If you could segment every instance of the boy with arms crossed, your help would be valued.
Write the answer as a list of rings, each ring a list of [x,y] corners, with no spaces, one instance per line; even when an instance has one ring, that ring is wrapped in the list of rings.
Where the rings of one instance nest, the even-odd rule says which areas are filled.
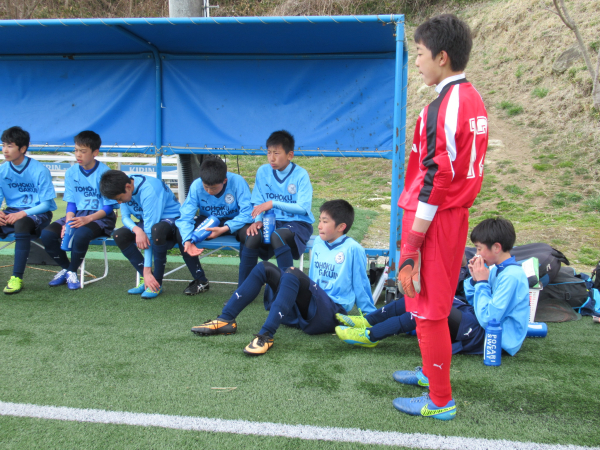
[[[6,161],[0,166],[0,206],[4,198],[8,207],[0,213],[0,237],[4,238],[9,234],[14,232],[15,240],[15,248],[13,274],[4,290],[4,294],[15,294],[21,291],[23,287],[23,277],[31,245],[30,238],[39,237],[42,231],[50,222],[52,218],[52,211],[56,210],[55,192],[50,171],[42,164],[26,156],[30,141],[30,134],[16,125],[4,131],[1,136],[3,152]]]
[[[49,287],[58,286],[66,283],[69,289],[74,290],[81,288],[76,272],[84,259],[91,241],[101,236],[110,236],[116,223],[116,215],[113,210],[117,202],[103,197],[100,193],[99,185],[102,174],[110,169],[107,165],[94,159],[98,156],[101,143],[101,137],[93,131],[83,131],[74,138],[77,164],[68,169],[65,175],[65,192],[62,199],[67,203],[66,216],[51,224],[43,230],[41,237],[47,253],[61,266],[62,270],[49,282]],[[64,235],[66,222],[74,229],[70,262],[65,251],[61,249],[61,240]]]
[[[200,169],[200,177],[192,183],[187,197],[180,211],[181,217],[176,221],[177,229],[177,241],[185,262],[194,279],[184,291],[185,295],[194,295],[209,290],[209,284],[198,257],[203,252],[193,244],[191,240],[193,230],[209,216],[214,215],[220,219],[219,226],[206,229],[212,232],[207,239],[212,239],[222,235],[237,235],[239,230],[247,224],[251,224],[253,220],[251,216],[251,196],[248,184],[240,175],[228,172],[226,163],[218,157],[213,157],[205,160]],[[155,246],[155,252],[167,252],[166,244],[164,247]],[[239,249],[242,254],[244,249]]]
[[[448,322],[463,256],[468,228],[468,211],[480,190],[483,177],[483,165],[488,140],[486,111],[480,95],[466,79],[464,73],[472,46],[470,27],[453,15],[447,14],[429,19],[418,27],[414,35],[417,48],[416,64],[426,85],[435,85],[439,96],[421,112],[417,121],[412,148],[406,172],[405,187],[398,204],[404,211],[402,226],[402,244],[398,275],[398,283],[405,296],[407,310],[415,316],[424,372],[430,382],[430,394],[417,398],[399,398],[393,401],[396,408],[408,414],[451,420],[457,412],[450,385],[450,367],[452,351]]]
[[[266,261],[275,254],[278,268],[285,270],[293,265],[293,259],[298,259],[304,251],[313,231],[314,216],[311,211],[313,190],[307,171],[291,161],[294,156],[294,138],[288,131],[282,130],[271,133],[266,143],[269,163],[260,167],[257,172],[251,200],[254,207],[251,215],[256,221],[243,229],[239,236],[244,246],[240,256],[239,286],[258,263],[258,257]],[[271,244],[264,244],[261,230],[263,226],[262,218],[263,213],[274,208],[276,216],[276,228],[271,237]]]
[[[116,200],[121,206],[123,227],[114,232],[114,240],[122,252],[141,276],[139,285],[127,292],[131,294],[142,294],[142,298],[148,299],[157,297],[162,291],[162,279],[166,263],[166,251],[162,260],[160,255],[154,255],[155,269],[152,273],[152,247],[166,244],[167,240],[174,244],[174,239],[176,232],[175,220],[179,217],[179,210],[180,206],[170,188],[162,180],[142,174],[129,176],[122,171],[110,170],[103,174],[100,183],[101,194],[110,199]],[[140,221],[136,223],[132,220],[131,215]],[[139,249],[145,250],[143,258]]]
[[[237,331],[236,316],[257,297],[265,282],[276,295],[273,301],[265,295],[265,306],[269,313],[266,321],[256,337],[245,347],[244,352],[249,355],[260,355],[266,353],[273,345],[273,337],[280,324],[297,327],[309,334],[331,333],[336,325],[335,314],[350,310],[356,305],[367,313],[375,310],[366,271],[366,253],[358,243],[346,235],[353,223],[354,211],[351,205],[344,200],[335,200],[324,203],[320,208],[319,235],[315,240],[308,277],[302,271],[291,266],[284,271],[269,262],[262,262],[255,267],[245,281],[234,293],[226,304],[218,318],[192,328],[193,333],[200,335],[232,334]]]

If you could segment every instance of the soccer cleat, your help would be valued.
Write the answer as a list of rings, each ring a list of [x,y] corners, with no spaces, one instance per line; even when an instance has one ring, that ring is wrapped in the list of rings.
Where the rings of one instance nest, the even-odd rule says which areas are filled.
[[[155,298],[162,293],[162,286],[160,286],[158,290],[154,290],[150,288],[148,288],[142,293],[141,298],[146,299],[150,299]]]
[[[256,356],[264,354],[273,346],[273,338],[267,335],[263,335],[257,334],[255,338],[243,349],[244,353],[252,356]]]
[[[14,276],[11,276],[10,280],[9,280],[7,285],[4,289],[4,293],[9,295],[11,294],[15,294],[21,291],[23,287],[23,283],[22,279]]]
[[[201,325],[193,327],[191,330],[195,334],[204,336],[221,334],[226,335],[234,334],[237,330],[237,325],[235,321],[236,320],[228,321],[219,318],[207,321]]]
[[[380,341],[371,341],[368,335],[367,329],[363,327],[361,328],[355,328],[343,326],[336,326],[335,329],[336,335],[342,340],[348,344],[363,347],[371,348],[376,346]]]
[[[338,322],[347,327],[355,328],[369,328],[373,326],[367,321],[364,315],[345,315],[337,313],[335,316]]]
[[[421,288],[420,281],[420,276],[421,254],[419,249],[415,252],[407,253],[401,256],[400,267],[398,273],[397,281],[398,287],[401,293],[413,299],[416,293],[420,293]]]
[[[186,289],[185,289],[183,293],[187,295],[196,295],[200,293],[205,292],[209,290],[209,282],[207,281],[193,280],[194,281],[190,282]]]
[[[48,284],[48,285],[52,287],[61,285],[66,283],[67,281],[67,269],[62,269],[61,271],[57,273],[54,277]]]
[[[76,290],[80,288],[80,282],[79,280],[76,272],[68,271],[67,272],[67,284],[69,289],[72,290]]]
[[[427,377],[423,373],[421,367],[416,367],[414,371],[397,371],[393,373],[393,377],[395,381],[404,384],[425,387],[429,387],[429,382]]]
[[[145,289],[146,290],[143,277],[140,277],[140,281],[138,285],[136,287],[129,290],[128,289],[128,294],[137,295],[144,293]]]
[[[439,420],[453,420],[456,414],[456,406],[454,400],[450,400],[444,407],[437,407],[430,399],[427,393],[424,392],[422,396],[413,398],[396,398],[393,402],[393,406],[398,410],[407,414],[411,415],[435,418]]]

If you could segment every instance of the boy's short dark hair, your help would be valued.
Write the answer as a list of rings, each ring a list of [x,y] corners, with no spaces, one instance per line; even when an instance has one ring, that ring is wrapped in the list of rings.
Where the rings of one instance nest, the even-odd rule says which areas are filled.
[[[109,199],[115,199],[117,196],[126,192],[125,185],[131,182],[131,178],[123,172],[119,170],[107,170],[102,176],[100,182],[100,191],[103,196]]]
[[[467,65],[472,47],[472,38],[470,29],[468,25],[453,14],[443,14],[429,19],[420,25],[414,32],[414,38],[415,42],[423,45],[430,50],[434,59],[441,51],[446,51],[450,59],[450,64],[452,71],[456,72],[463,71]]]
[[[267,148],[280,145],[284,150],[286,154],[294,150],[295,144],[294,138],[292,134],[285,130],[280,130],[272,133],[267,140],[266,143]]]
[[[74,137],[74,143],[77,145],[90,148],[92,151],[99,150],[102,143],[100,136],[96,133],[90,130],[86,130],[81,132]]]
[[[471,232],[470,238],[473,243],[485,244],[490,249],[495,242],[500,244],[504,252],[510,251],[513,247],[516,240],[516,234],[513,224],[508,220],[500,217],[486,219],[479,223]]]
[[[321,213],[325,212],[330,216],[335,223],[336,227],[343,223],[347,225],[343,233],[347,234],[354,222],[354,209],[350,203],[342,199],[326,201],[321,205],[320,210]]]
[[[199,175],[203,183],[209,186],[212,186],[224,182],[227,176],[227,165],[221,158],[217,157],[210,157],[202,163],[199,171]]]
[[[1,137],[1,141],[8,144],[13,143],[20,149],[24,146],[28,149],[30,141],[30,133],[17,126],[13,126],[3,131]]]

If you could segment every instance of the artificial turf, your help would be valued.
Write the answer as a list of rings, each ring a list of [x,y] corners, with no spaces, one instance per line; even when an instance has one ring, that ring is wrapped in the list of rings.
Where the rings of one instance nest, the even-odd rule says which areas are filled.
[[[405,336],[390,337],[372,349],[355,348],[345,344],[332,335],[309,336],[294,328],[282,327],[275,336],[275,346],[264,356],[253,358],[242,354],[242,349],[258,331],[266,316],[260,297],[238,316],[238,333],[230,336],[200,337],[191,334],[190,327],[216,317],[233,291],[233,285],[212,284],[209,292],[191,297],[182,295],[185,283],[165,283],[165,293],[149,302],[125,293],[134,283],[134,270],[124,261],[110,261],[109,278],[74,292],[65,287],[47,288],[52,273],[26,269],[24,290],[15,296],[0,295],[0,401],[109,410],[351,428],[564,444],[599,445],[600,401],[595,393],[598,376],[598,326],[589,319],[560,324],[550,324],[547,338],[528,339],[516,357],[504,357],[501,367],[485,367],[480,356],[455,356],[452,361],[453,394],[458,406],[457,418],[449,423],[401,415],[390,404],[395,397],[421,395],[420,388],[399,385],[390,378],[394,370],[409,369],[421,364],[416,338]],[[232,446],[251,448],[352,448],[359,444],[300,442],[295,439],[252,437],[110,425],[67,423],[47,420],[0,417],[0,447],[5,448],[32,448],[38,437],[48,436],[51,448],[184,448],[202,444],[209,448]],[[237,280],[237,266],[205,265],[209,279]],[[91,273],[100,273],[101,261],[91,260],[87,263]],[[9,280],[11,267],[0,268],[0,279]],[[0,255],[0,265],[12,264],[12,258]],[[236,388],[216,391],[214,387]]]

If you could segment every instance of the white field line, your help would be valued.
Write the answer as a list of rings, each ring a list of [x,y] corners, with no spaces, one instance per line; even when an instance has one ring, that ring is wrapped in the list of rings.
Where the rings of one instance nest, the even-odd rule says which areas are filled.
[[[122,424],[140,426],[149,426],[185,430],[293,438],[308,440],[321,440],[343,442],[352,442],[427,449],[449,449],[506,450],[589,450],[592,448],[570,445],[542,444],[501,440],[493,440],[457,437],[448,437],[414,433],[385,432],[347,428],[322,427],[236,420],[230,420],[142,413],[116,412],[91,409],[83,409],[0,402],[0,415],[22,417],[108,424]]]

